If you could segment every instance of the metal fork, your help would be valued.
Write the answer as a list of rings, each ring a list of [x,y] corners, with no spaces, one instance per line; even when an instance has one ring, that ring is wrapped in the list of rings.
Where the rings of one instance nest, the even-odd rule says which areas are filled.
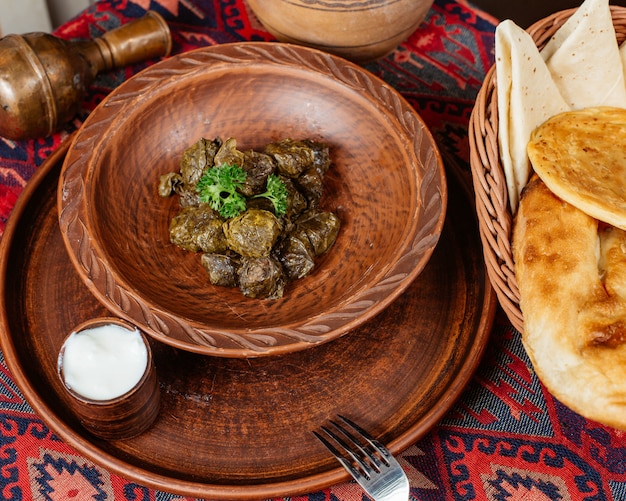
[[[328,426],[320,427],[324,434],[313,431],[315,435],[335,457],[374,501],[407,501],[409,497],[409,482],[401,466],[388,450],[380,443],[359,426],[347,418],[340,415],[338,417],[344,424],[331,420],[332,429]]]

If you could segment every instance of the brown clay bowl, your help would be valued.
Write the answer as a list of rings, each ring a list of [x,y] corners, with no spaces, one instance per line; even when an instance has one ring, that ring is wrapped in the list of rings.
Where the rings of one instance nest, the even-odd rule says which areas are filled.
[[[339,337],[372,318],[399,296],[423,269],[438,242],[445,217],[447,193],[443,163],[430,133],[418,114],[394,89],[356,65],[314,49],[277,43],[248,42],[203,48],[162,61],[132,78],[111,93],[87,119],[68,151],[59,183],[58,196],[60,228],[72,262],[89,289],[113,313],[132,322],[152,337],[184,350],[226,357],[256,357],[302,350]],[[198,255],[179,249],[168,241],[169,221],[179,210],[177,197],[161,199],[157,192],[159,175],[178,169],[181,152],[202,137],[218,137],[237,137],[240,149],[257,148],[284,137],[313,139],[329,143],[334,164],[325,177],[324,205],[339,216],[342,226],[334,246],[318,259],[310,275],[287,285],[283,298],[276,300],[248,299],[237,290],[210,285]]]
[[[248,3],[264,27],[280,41],[305,45],[329,52],[361,64],[373,61],[388,54],[413,33],[426,16],[434,0],[372,0],[365,2],[346,0],[248,0]]]

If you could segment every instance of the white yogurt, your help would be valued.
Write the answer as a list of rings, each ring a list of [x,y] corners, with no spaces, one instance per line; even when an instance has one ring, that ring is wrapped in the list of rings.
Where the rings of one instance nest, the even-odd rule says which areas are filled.
[[[133,331],[116,324],[107,324],[71,333],[65,343],[61,362],[65,383],[70,389],[81,396],[94,400],[109,400],[125,394],[137,384],[146,370],[148,358],[147,348],[138,330]]]

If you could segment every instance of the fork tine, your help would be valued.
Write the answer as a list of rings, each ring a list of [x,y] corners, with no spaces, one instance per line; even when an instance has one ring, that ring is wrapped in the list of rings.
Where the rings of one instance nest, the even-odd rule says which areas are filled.
[[[322,431],[334,442],[331,442],[317,432],[313,432],[317,437],[342,463],[354,476],[359,475],[370,481],[373,473],[380,473],[383,466],[389,466],[389,462],[381,452],[375,440],[361,428],[343,416],[337,416],[355,431],[352,432],[336,421],[330,420],[330,424],[335,428],[336,432],[325,426],[321,427]],[[357,431],[358,437],[353,433]]]
[[[380,471],[379,466],[368,450],[364,448],[358,440],[336,422],[331,420],[330,423],[338,430],[341,435],[339,435],[327,429],[325,431],[338,443],[339,443],[348,455],[361,466],[361,469],[365,477],[369,479],[373,468],[376,473]],[[366,462],[366,458],[373,462],[372,466]]]
[[[356,448],[360,454],[354,454],[355,458],[362,467],[368,476],[372,470],[380,473],[382,465],[380,459],[376,454],[377,450],[372,443],[373,439],[366,434],[362,436],[357,426],[352,428],[359,434],[355,436],[354,432],[350,432],[350,430],[336,422],[331,420],[330,422],[341,434],[347,441],[342,439],[341,436],[334,437],[340,444],[350,452]],[[339,414],[340,419],[350,426],[355,425]],[[382,462],[386,465],[389,465],[384,461]],[[369,463],[365,460],[369,460]]]
[[[342,446],[342,451],[341,451],[321,434],[313,430],[314,434],[326,447],[341,464],[353,477],[356,480],[360,483],[364,479],[369,480],[370,477],[354,466],[355,464],[360,462],[349,449]],[[323,431],[328,434],[330,430],[325,427],[322,427]],[[346,454],[350,456],[355,462],[351,461],[346,458]],[[330,431],[330,436],[334,435]]]
[[[400,465],[386,448],[359,426],[344,416],[338,415],[340,422],[329,420],[330,426],[321,426],[321,432],[313,431],[314,434],[361,486],[374,500],[385,501],[408,499],[409,491],[409,485],[408,480]]]
[[[388,450],[377,440],[372,437],[368,432],[358,425],[346,417],[339,415],[338,416],[340,419],[358,433],[362,438],[366,440],[369,445],[377,452],[379,456],[369,456],[373,458],[380,458],[385,465],[386,466],[390,466],[390,454]]]

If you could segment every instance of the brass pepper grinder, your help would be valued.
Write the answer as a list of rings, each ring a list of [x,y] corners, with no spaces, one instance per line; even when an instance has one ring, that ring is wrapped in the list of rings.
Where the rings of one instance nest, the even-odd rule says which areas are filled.
[[[170,30],[163,18],[155,12],[149,11],[145,16],[106,33],[102,37],[89,41],[66,41],[47,33],[30,33],[22,35],[8,35],[0,39],[0,136],[15,140],[47,136],[74,117],[89,87],[98,73],[139,62],[147,59],[169,55],[172,43]]]

